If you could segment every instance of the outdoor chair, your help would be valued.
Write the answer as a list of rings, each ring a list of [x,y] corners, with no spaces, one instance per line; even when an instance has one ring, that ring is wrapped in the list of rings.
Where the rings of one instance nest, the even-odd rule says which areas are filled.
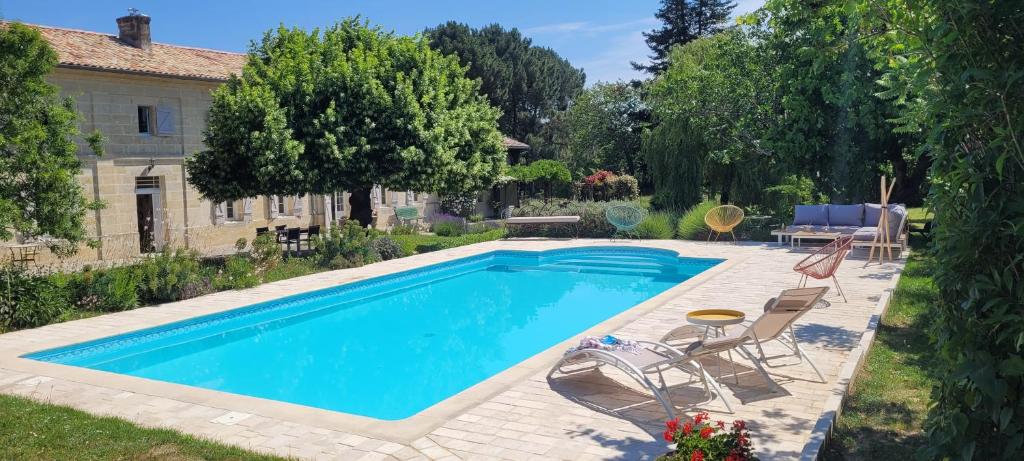
[[[301,239],[307,243],[307,249],[311,249],[311,243],[314,236],[319,237],[320,233],[321,227],[320,225],[310,225],[306,234],[306,237],[303,239]]]
[[[734,242],[737,241],[733,229],[743,221],[744,215],[743,210],[738,207],[731,205],[720,205],[708,211],[705,216],[704,219],[711,231],[708,236],[709,243],[714,234],[716,242],[722,234],[728,232],[732,237]]]
[[[300,242],[301,232],[301,228],[290,228],[287,229],[285,241],[288,254],[291,255],[291,246],[293,242],[296,246],[296,251],[297,253],[301,251]]]
[[[819,249],[795,265],[793,270],[802,275],[797,287],[805,287],[810,277],[820,280],[831,278],[837,290],[845,302],[848,302],[835,274],[850,250],[855,236],[842,236]]]
[[[628,205],[616,205],[607,208],[605,213],[607,221],[614,226],[616,230],[614,236],[633,231],[646,217],[646,212],[640,208]]]

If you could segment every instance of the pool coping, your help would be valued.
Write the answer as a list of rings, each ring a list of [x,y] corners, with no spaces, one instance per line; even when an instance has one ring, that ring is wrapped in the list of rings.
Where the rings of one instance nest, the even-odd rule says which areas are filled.
[[[240,295],[234,302],[221,302],[174,312],[164,317],[143,319],[140,323],[129,323],[113,329],[87,331],[71,336],[34,342],[30,345],[0,350],[0,368],[153,396],[262,416],[406,444],[413,442],[473,407],[482,403],[555,363],[565,350],[575,344],[579,336],[604,334],[622,327],[661,306],[670,300],[748,260],[750,255],[733,256],[685,281],[611,317],[407,418],[399,420],[384,420],[290,403],[79,367],[39,361],[21,357],[25,354],[72,345],[240,308],[268,300],[415,269],[505,249],[502,242],[488,242],[377,263],[357,268],[325,272],[262,285],[251,289],[222,292],[181,301],[100,316],[110,318],[146,309],[160,309],[168,306],[185,307],[217,297],[218,301],[231,295],[258,294],[271,288],[276,292],[260,302]],[[657,245],[633,244],[629,242],[585,241],[559,242],[553,247],[529,251],[609,246],[636,248],[667,249]],[[309,285],[301,283],[308,280],[315,283]],[[84,319],[68,323],[89,321]]]

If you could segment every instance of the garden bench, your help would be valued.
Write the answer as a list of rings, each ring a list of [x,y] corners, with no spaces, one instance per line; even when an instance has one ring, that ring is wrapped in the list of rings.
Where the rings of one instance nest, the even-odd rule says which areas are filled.
[[[505,220],[505,226],[526,225],[536,225],[569,224],[573,225],[577,239],[579,232],[578,224],[581,219],[580,216],[567,216],[547,216],[525,217],[511,217]]]
[[[397,207],[395,210],[395,215],[401,225],[406,225],[411,222],[418,223],[422,216],[420,216],[419,211],[417,207]]]

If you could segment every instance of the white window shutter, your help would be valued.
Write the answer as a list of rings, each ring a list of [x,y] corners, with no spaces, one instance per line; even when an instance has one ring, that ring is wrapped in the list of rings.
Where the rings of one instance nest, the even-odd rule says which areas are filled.
[[[382,196],[382,188],[378,185],[374,185],[371,191],[371,205],[373,209],[379,208],[382,204],[383,197]]]
[[[226,206],[226,202],[217,202],[214,207],[214,221],[217,226],[225,222]]]
[[[292,214],[297,217],[301,217],[303,213],[304,197],[299,195],[293,196]]]
[[[243,201],[243,221],[248,222],[252,221],[253,202],[253,198],[245,198]]]
[[[156,111],[156,118],[157,128],[156,133],[163,136],[172,135],[176,133],[172,107],[162,104],[157,106]]]
[[[415,201],[415,193],[412,191],[406,191],[406,205],[409,206],[413,205]]]
[[[278,218],[278,196],[272,195],[268,197],[268,206],[270,214],[270,218]]]

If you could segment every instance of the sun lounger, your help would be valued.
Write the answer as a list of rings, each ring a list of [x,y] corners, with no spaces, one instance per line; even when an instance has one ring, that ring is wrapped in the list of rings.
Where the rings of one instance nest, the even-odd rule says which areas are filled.
[[[666,335],[662,342],[639,341],[640,348],[639,352],[595,349],[579,349],[567,354],[553,366],[547,377],[551,378],[555,373],[572,374],[606,365],[614,366],[650,390],[672,420],[675,416],[675,408],[670,398],[668,388],[662,372],[675,368],[699,377],[702,381],[709,400],[713,399],[711,388],[721,398],[728,411],[733,412],[732,407],[718,383],[700,364],[700,358],[733,350],[749,360],[774,393],[777,386],[760,363],[776,357],[766,357],[760,343],[778,339],[791,348],[802,360],[806,360],[823,381],[822,375],[800,348],[793,335],[788,341],[784,337],[787,332],[792,336],[792,323],[813,307],[827,291],[827,287],[786,289],[777,297],[766,303],[765,312],[750,324],[725,336],[714,338],[706,338],[681,346],[670,344],[683,330],[692,331],[692,325],[683,326]],[[594,362],[592,367],[570,369],[566,367]],[[760,355],[756,356],[747,349],[746,345],[755,345]],[[649,377],[655,373],[658,377],[658,385]]]

